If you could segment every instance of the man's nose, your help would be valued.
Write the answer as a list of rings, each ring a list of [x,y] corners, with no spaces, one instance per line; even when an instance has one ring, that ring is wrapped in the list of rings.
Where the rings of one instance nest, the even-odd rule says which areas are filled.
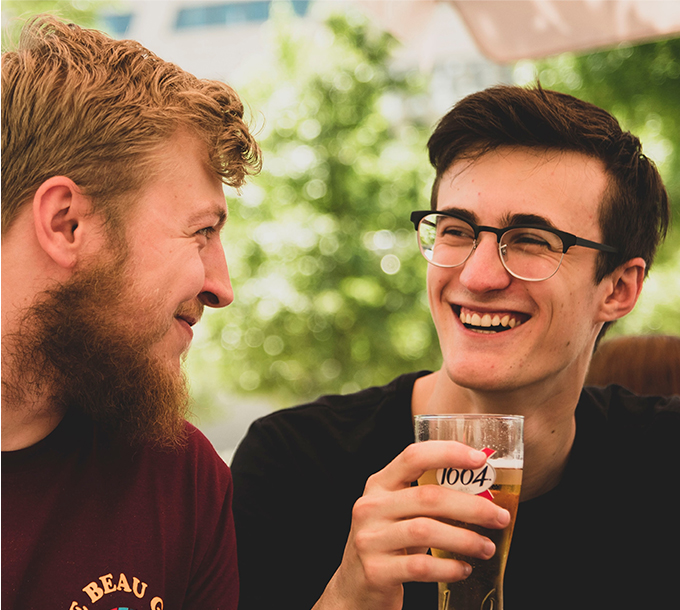
[[[461,284],[472,292],[486,292],[505,288],[512,282],[512,277],[501,262],[497,239],[495,235],[482,233],[478,238],[477,245],[465,263],[459,277]]]
[[[200,301],[205,305],[209,307],[218,308],[227,306],[234,300],[234,296],[225,255],[224,250],[221,243],[216,243],[213,247],[206,248],[202,254],[205,272],[205,278],[203,288],[199,296]]]

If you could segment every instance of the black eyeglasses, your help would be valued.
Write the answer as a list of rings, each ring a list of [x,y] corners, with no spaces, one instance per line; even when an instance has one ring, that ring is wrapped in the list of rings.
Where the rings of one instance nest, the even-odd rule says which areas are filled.
[[[557,272],[568,249],[576,245],[610,253],[617,253],[616,248],[581,238],[569,233],[548,227],[529,224],[518,224],[503,228],[497,228],[475,224],[457,212],[443,210],[438,212],[426,211],[413,211],[410,218],[417,232],[420,250],[427,261],[435,266],[449,268],[464,264],[478,245],[480,232],[493,232],[497,238],[500,259],[506,270],[513,276],[519,279],[529,281],[541,281],[550,278]]]

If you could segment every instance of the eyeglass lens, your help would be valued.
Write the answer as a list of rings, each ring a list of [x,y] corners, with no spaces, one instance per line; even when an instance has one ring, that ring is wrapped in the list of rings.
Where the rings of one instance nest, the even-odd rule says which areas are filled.
[[[563,244],[559,236],[547,230],[528,228],[513,228],[503,233],[499,245],[499,251],[503,265],[512,275],[521,279],[540,280],[549,278],[558,270],[563,256]],[[475,248],[475,231],[466,221],[448,216],[433,213],[423,218],[419,224],[418,231],[420,249],[427,260],[436,266],[453,267],[463,264]]]

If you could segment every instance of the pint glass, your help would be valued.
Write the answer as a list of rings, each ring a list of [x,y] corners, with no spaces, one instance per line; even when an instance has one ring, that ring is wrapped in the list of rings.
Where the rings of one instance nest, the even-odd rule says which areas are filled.
[[[512,522],[505,528],[500,530],[488,529],[466,523],[454,523],[459,526],[476,531],[492,540],[497,547],[493,557],[487,560],[473,558],[438,549],[432,549],[433,556],[460,559],[472,565],[472,573],[467,579],[452,583],[439,583],[439,610],[503,610],[503,578],[518,507],[523,465],[523,416],[466,414],[462,415],[415,415],[415,432],[416,442],[431,440],[454,440],[483,451],[488,455],[487,463],[479,469],[472,470],[445,468],[425,473],[418,481],[419,485],[428,484],[437,484],[465,492],[483,496],[509,511]]]

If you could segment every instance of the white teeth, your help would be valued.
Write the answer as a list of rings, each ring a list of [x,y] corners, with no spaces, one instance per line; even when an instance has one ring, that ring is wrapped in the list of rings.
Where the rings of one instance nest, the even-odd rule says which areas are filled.
[[[500,327],[498,326],[514,328],[522,323],[508,313],[501,317],[497,314],[492,315],[487,313],[481,315],[477,313],[465,313],[461,311],[459,318],[462,323],[472,326],[483,328]],[[496,332],[494,331],[486,331],[489,332]]]

